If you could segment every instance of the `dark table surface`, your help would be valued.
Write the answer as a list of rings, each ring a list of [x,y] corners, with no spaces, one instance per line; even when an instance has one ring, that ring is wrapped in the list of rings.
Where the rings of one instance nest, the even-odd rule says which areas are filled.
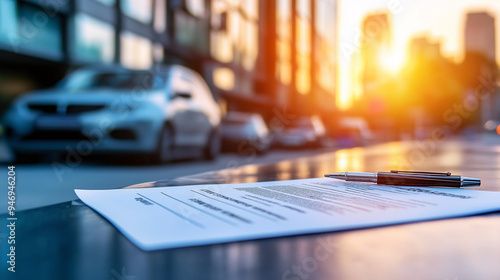
[[[500,279],[500,213],[357,230],[295,236],[145,252],[136,247],[105,219],[81,202],[73,201],[17,213],[16,236],[16,273],[7,272],[5,233],[1,237],[1,279],[114,279],[118,280],[147,279],[444,279]],[[140,184],[132,187],[147,187],[209,183],[233,183],[320,177],[325,173],[337,171],[384,171],[394,169],[414,169],[452,172],[465,176],[482,178],[482,186],[477,190],[500,191],[500,139],[488,138],[468,141],[461,140],[404,142],[395,142],[368,147],[339,150],[313,157],[260,166],[251,165],[172,180]],[[0,220],[7,221],[5,214]]]

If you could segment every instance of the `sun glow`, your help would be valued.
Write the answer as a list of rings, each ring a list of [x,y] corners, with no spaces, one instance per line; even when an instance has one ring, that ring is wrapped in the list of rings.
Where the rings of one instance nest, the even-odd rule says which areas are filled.
[[[364,70],[357,66],[352,69],[352,65],[359,65],[353,59],[363,51],[360,39],[364,39],[361,27],[362,21],[366,15],[374,12],[385,11],[391,14],[392,30],[392,49],[398,53],[403,52],[403,56],[397,55],[390,59],[376,58],[381,60],[380,69],[389,75],[400,70],[404,65],[409,42],[416,36],[427,34],[432,38],[438,38],[442,45],[442,54],[446,57],[460,59],[463,55],[463,37],[466,13],[470,11],[484,10],[500,16],[500,0],[444,0],[440,1],[430,0],[408,1],[366,0],[338,0],[339,6],[339,28],[338,61],[339,65],[338,76],[338,82],[337,107],[341,110],[346,110],[356,103],[357,97],[362,97],[363,91],[358,90],[362,85],[357,77],[358,72]],[[497,41],[497,54],[500,52],[500,21],[497,17],[496,23]],[[500,65],[500,56],[497,55],[497,61]],[[442,15],[446,10],[446,16]],[[425,20],[421,19],[425,14]]]
[[[380,54],[378,59],[380,67],[389,73],[394,74],[398,74],[403,67],[406,61],[406,59],[404,55],[400,54],[390,51],[385,51]]]

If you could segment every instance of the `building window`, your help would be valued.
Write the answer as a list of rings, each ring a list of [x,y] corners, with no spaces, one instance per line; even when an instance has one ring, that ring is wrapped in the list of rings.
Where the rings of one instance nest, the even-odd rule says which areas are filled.
[[[154,63],[163,63],[164,61],[164,49],[163,45],[159,43],[155,43],[154,45],[153,43],[153,53]]]
[[[237,1],[229,0],[213,0],[212,5],[211,39],[211,53],[214,58],[224,63],[232,62],[241,66],[248,71],[252,71],[255,67],[258,54],[259,33],[258,28],[258,0]]]
[[[0,41],[6,45],[16,44],[15,40],[16,40],[18,36],[17,32],[18,28],[17,19],[16,14],[17,16],[17,6],[16,1],[12,0],[2,0],[0,3]],[[15,45],[10,47],[16,47]]]
[[[299,17],[308,18],[310,19],[311,17],[311,0],[296,0],[296,12]],[[316,1],[318,0],[314,0],[312,1]]]
[[[2,7],[2,26],[5,21],[9,30],[6,33],[7,37],[7,41],[13,48],[19,48],[22,52],[27,51],[42,56],[62,57],[62,36],[61,19],[58,14],[50,14],[41,9],[34,6],[22,4],[18,7],[18,11],[17,22],[15,22],[12,15],[7,15],[4,20],[3,7],[11,11],[15,11],[15,3],[6,0],[0,7]]]
[[[228,9],[228,2],[221,0],[213,0],[211,10],[212,10],[211,29],[211,40],[210,52],[213,58],[221,62],[226,63],[233,61],[234,57],[234,53],[232,39],[230,35],[230,28],[236,24],[232,18],[229,14]]]
[[[256,22],[247,20],[241,24],[242,29],[240,41],[242,45],[238,48],[242,55],[242,59],[241,63],[244,68],[249,71],[254,70],[258,54],[258,41],[259,43],[258,34],[258,27]]]
[[[166,29],[166,4],[167,0],[155,0],[154,21],[153,25],[154,25],[155,32],[156,31],[160,33],[165,31]]]
[[[122,65],[128,68],[139,69],[145,69],[150,68],[153,62],[153,47],[151,42],[146,38],[133,33],[128,31],[121,32],[121,61]]]
[[[241,5],[241,9],[247,18],[254,20],[258,20],[259,16],[259,2],[256,0],[245,0],[247,1],[242,1]]]
[[[186,0],[186,7],[190,14],[196,17],[202,18],[205,17],[206,12],[205,5],[205,1],[203,0]]]
[[[297,0],[296,4],[297,18],[295,19],[296,23],[296,56],[297,58],[296,81],[295,85],[297,90],[300,94],[308,94],[311,87],[310,71],[311,67],[311,13],[310,9],[311,7],[310,0]]]
[[[226,63],[233,61],[234,54],[230,37],[223,33],[215,31],[211,31],[211,44],[210,48],[212,57],[221,62]]]
[[[201,53],[208,53],[208,37],[207,33],[208,29],[205,22],[194,17],[193,17],[186,13],[181,11],[175,12],[175,39],[178,44],[186,46],[191,48]]]
[[[276,49],[277,54],[276,69],[276,75],[278,80],[283,84],[290,84],[291,80],[291,72],[292,70],[291,63],[291,1],[290,0],[278,0],[276,10],[276,32],[277,36]]]
[[[146,24],[150,24],[152,19],[152,10],[153,0],[121,0],[121,9],[124,14],[134,19]]]
[[[213,70],[213,81],[216,87],[227,91],[234,89],[235,83],[235,77],[234,73],[230,68],[220,67]]]
[[[316,48],[314,61],[315,65],[314,66],[317,71],[315,77],[315,79],[322,88],[333,94],[335,89],[335,70],[336,60],[335,56],[336,50],[335,46],[336,42],[336,0],[317,0],[315,8],[316,18],[315,16],[316,45],[315,43]]]
[[[115,46],[114,39],[114,29],[111,25],[96,19],[86,14],[80,13],[75,15],[74,19],[75,23],[74,42],[71,47],[70,51],[72,58],[79,60],[96,61],[108,63],[113,61],[115,52],[114,50]]]

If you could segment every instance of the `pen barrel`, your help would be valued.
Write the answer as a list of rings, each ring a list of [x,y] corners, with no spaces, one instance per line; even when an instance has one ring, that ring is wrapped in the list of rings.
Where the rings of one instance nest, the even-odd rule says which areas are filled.
[[[379,172],[377,178],[377,184],[389,185],[412,186],[431,186],[450,187],[461,188],[461,176],[436,176],[408,174],[400,174]]]
[[[345,177],[342,179],[345,179],[347,181],[364,182],[377,183],[377,173],[356,172],[355,172],[345,172]]]

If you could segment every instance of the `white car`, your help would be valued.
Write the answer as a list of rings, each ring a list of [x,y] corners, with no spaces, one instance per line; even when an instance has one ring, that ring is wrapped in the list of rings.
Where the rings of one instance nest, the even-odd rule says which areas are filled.
[[[253,153],[260,154],[264,154],[268,152],[271,144],[271,136],[268,128],[263,118],[259,114],[236,112],[229,112],[222,120],[222,149],[228,151],[235,151],[241,154]]]
[[[113,67],[86,68],[78,70],[64,79],[54,88],[24,95],[14,102],[4,116],[3,121],[7,142],[17,156],[24,157],[51,152],[64,152],[75,153],[84,156],[94,153],[125,153],[146,155],[157,163],[167,162],[175,158],[197,156],[201,151],[206,158],[215,158],[220,152],[220,110],[203,78],[194,71],[179,65],[172,65],[146,70],[128,70],[117,66]]]
[[[300,117],[296,119],[292,119],[286,126],[284,130],[276,134],[275,145],[283,147],[322,147],[325,140],[326,134],[326,130],[324,124],[318,116],[311,116],[309,117]]]
[[[364,146],[374,142],[375,138],[374,133],[370,129],[367,122],[363,118],[355,117],[346,117],[340,119],[336,128],[336,139],[338,143],[342,146]]]

